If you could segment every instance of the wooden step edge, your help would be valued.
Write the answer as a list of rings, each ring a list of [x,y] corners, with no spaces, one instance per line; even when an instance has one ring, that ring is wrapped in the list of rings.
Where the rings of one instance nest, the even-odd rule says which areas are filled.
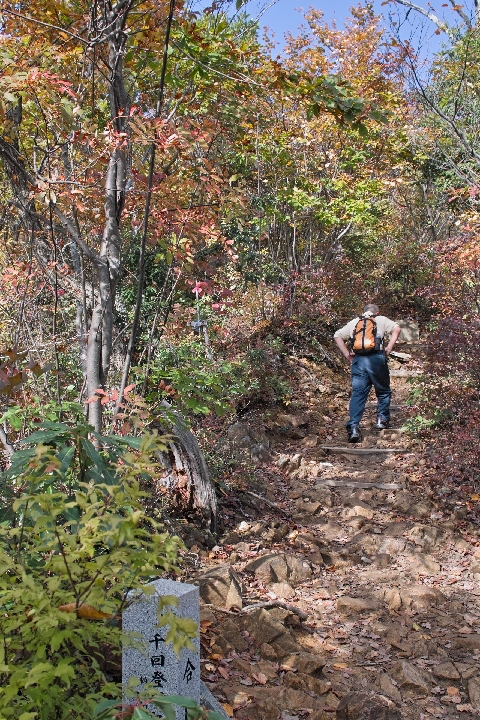
[[[411,453],[414,452],[410,449],[386,448],[354,448],[350,447],[328,446],[323,446],[323,445],[319,448],[328,452],[339,453],[354,454],[359,455],[381,453]]]
[[[333,480],[326,479],[328,480],[317,480],[315,484],[317,486],[344,487],[344,486],[365,489],[372,488],[376,489],[395,490],[405,490],[406,486],[401,484],[389,483],[376,483]]]

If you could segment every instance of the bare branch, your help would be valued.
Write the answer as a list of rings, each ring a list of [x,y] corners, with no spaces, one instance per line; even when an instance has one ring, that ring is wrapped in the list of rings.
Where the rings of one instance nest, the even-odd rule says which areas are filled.
[[[440,30],[451,36],[454,34],[452,29],[448,25],[435,15],[431,12],[425,9],[420,6],[413,3],[408,0],[394,0],[392,1],[397,2],[405,6],[416,11],[424,16],[434,23]]]
[[[450,0],[452,7],[458,14],[462,19],[469,29],[472,25],[470,17],[464,12],[462,8],[463,6],[458,4],[458,0]]]

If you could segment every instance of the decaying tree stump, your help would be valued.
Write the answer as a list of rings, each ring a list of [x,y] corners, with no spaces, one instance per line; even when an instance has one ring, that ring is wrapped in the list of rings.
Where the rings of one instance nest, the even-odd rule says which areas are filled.
[[[161,431],[174,437],[168,442],[169,450],[161,454],[160,459],[165,469],[161,482],[175,496],[175,500],[181,509],[187,511],[194,510],[199,512],[212,532],[216,532],[217,520],[217,501],[215,487],[203,454],[194,435],[188,428],[182,418],[175,412],[175,423],[172,427],[167,429],[163,423]]]

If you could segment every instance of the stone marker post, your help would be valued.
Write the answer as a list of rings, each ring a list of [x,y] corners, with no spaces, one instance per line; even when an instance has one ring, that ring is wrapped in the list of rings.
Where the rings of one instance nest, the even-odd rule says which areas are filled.
[[[122,680],[125,686],[131,677],[137,677],[140,681],[140,687],[147,683],[151,683],[157,687],[160,692],[166,695],[175,694],[190,698],[200,704],[200,662],[199,637],[191,641],[195,646],[195,651],[183,648],[179,658],[175,653],[171,644],[166,644],[165,639],[168,627],[158,627],[157,607],[160,596],[171,595],[178,597],[178,608],[171,608],[177,616],[192,619],[199,625],[199,591],[198,586],[162,579],[151,583],[155,590],[155,595],[142,595],[123,612],[122,623],[124,632],[135,632],[144,637],[145,653],[130,647],[124,647],[122,651]],[[186,720],[186,709],[176,707],[176,720]]]

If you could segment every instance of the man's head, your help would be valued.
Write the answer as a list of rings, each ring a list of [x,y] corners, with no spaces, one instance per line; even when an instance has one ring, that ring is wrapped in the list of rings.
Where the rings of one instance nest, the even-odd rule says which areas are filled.
[[[379,307],[375,304],[368,304],[364,307],[363,311],[364,315],[366,313],[370,313],[374,315],[378,315],[379,313]]]

